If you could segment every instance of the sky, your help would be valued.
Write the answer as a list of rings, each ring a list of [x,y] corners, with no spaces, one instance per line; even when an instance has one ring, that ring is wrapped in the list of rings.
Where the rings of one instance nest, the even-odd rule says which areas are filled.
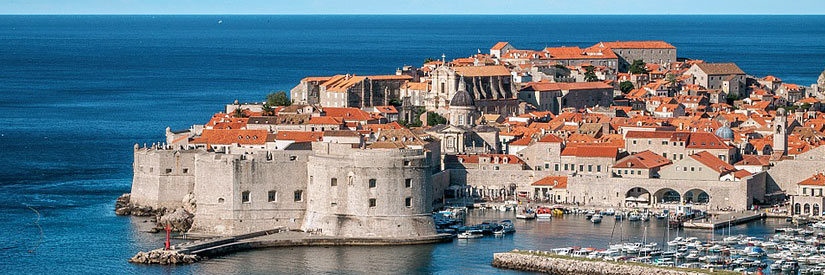
[[[608,0],[412,0],[405,1],[375,0],[189,0],[0,0],[0,14],[825,14],[825,0],[626,0],[622,1]]]

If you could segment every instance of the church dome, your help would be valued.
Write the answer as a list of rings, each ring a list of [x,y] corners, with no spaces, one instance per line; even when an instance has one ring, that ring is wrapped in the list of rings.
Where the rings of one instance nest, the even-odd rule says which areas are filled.
[[[472,97],[466,89],[466,85],[462,76],[459,81],[459,85],[457,90],[450,102],[450,106],[463,107],[474,106],[474,102]]]
[[[724,127],[721,127],[715,131],[715,135],[723,139],[730,140],[732,140],[734,135],[732,129],[727,126],[722,126]]]

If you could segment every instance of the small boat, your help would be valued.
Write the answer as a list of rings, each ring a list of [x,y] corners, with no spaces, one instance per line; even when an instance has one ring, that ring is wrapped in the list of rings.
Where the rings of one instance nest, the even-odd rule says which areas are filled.
[[[541,219],[551,219],[553,215],[553,210],[549,208],[545,208],[541,207],[543,208],[538,208],[536,212],[536,218]]]
[[[500,229],[493,231],[493,234],[498,237],[503,236],[507,233],[506,232],[504,229]]]
[[[480,230],[469,230],[458,234],[457,238],[460,239],[471,239],[482,238],[483,236],[483,232]]]
[[[657,217],[655,218],[660,219],[664,219],[668,218],[668,214],[666,213],[661,213],[655,216]]]
[[[535,219],[536,217],[536,212],[535,212],[531,210],[525,210],[523,211],[517,211],[516,218],[519,219]]]
[[[641,216],[637,213],[635,212],[628,214],[628,221],[639,221],[641,220]]]
[[[602,220],[602,215],[598,214],[594,214],[590,219],[591,222],[594,223],[600,223]]]

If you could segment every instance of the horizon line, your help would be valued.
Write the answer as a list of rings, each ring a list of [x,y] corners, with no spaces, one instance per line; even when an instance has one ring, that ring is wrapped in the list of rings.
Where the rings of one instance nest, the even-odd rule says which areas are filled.
[[[383,16],[416,15],[460,16],[467,15],[542,15],[557,16],[561,15],[582,16],[661,16],[665,15],[670,16],[729,16],[733,15],[740,16],[820,16],[825,15],[825,13],[774,13],[770,14],[766,13],[0,13],[0,16],[58,16],[63,15],[67,16],[86,15],[110,15],[114,16],[123,15],[145,15],[149,16],[166,15],[385,15]]]

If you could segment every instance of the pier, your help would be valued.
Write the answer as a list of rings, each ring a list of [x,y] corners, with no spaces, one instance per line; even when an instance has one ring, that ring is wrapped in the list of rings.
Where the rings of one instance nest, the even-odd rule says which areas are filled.
[[[282,227],[240,235],[223,237],[207,238],[179,244],[173,246],[168,250],[159,249],[146,252],[140,252],[131,259],[132,263],[158,264],[192,263],[188,261],[170,261],[169,258],[189,258],[198,260],[225,255],[236,252],[263,248],[309,246],[376,246],[409,245],[439,243],[453,241],[453,236],[449,234],[439,234],[428,236],[417,236],[390,238],[378,237],[357,237],[359,238],[316,235],[300,231],[290,231]]]
[[[611,262],[595,259],[591,259],[556,255],[546,251],[523,251],[515,250],[510,252],[495,253],[492,266],[499,268],[563,275],[612,275],[635,274],[681,274],[739,274],[735,272],[668,267],[662,267],[639,263]]]
[[[700,220],[693,220],[685,221],[682,226],[685,228],[702,229],[715,229],[738,225],[765,218],[768,215],[764,212],[758,211],[740,211],[736,212],[733,212],[716,215],[704,221]]]

